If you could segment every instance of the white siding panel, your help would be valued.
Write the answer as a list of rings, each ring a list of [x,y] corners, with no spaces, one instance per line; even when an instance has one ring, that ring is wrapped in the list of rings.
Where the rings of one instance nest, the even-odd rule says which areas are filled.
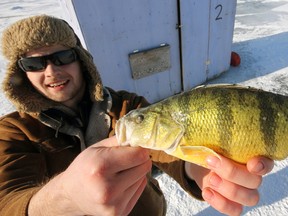
[[[179,49],[179,42],[178,33],[176,26],[178,20],[177,7],[177,1],[173,0],[159,0],[155,1],[147,0],[127,0],[123,1],[115,0],[73,0],[74,6],[78,20],[81,20],[80,25],[86,44],[88,48],[94,56],[94,60],[101,74],[104,84],[109,86],[117,90],[124,89],[135,92],[146,97],[149,101],[153,102],[161,99],[181,91],[181,79]],[[171,69],[137,80],[132,79],[128,55],[135,50],[145,50],[160,46],[163,42],[170,45],[171,61]]]
[[[230,66],[231,50],[233,35],[234,23],[236,10],[236,6],[237,0],[212,0],[210,10],[210,23],[209,52],[208,54],[210,62],[208,66],[207,75],[207,80],[217,76],[223,72],[228,70]]]
[[[182,49],[183,89],[188,90],[216,76],[229,69],[230,65],[231,50],[233,35],[234,24],[236,8],[236,0],[181,0],[181,22],[182,26],[181,31]]]
[[[195,86],[200,84],[206,81],[207,59],[208,55],[209,43],[209,11],[210,1],[206,0],[182,0],[180,5],[181,11],[181,25],[182,53],[183,75],[183,89],[188,90]]]

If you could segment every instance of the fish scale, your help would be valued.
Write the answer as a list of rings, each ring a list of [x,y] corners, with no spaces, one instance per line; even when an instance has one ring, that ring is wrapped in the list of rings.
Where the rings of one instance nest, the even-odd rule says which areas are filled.
[[[288,154],[288,145],[286,137],[288,133],[288,101],[286,96],[272,93],[249,87],[245,87],[237,85],[212,85],[198,87],[189,91],[173,96],[144,108],[137,109],[132,111],[118,121],[116,125],[116,136],[119,143],[123,145],[140,146],[158,150],[162,150],[181,159],[205,166],[205,158],[212,154],[217,156],[220,154],[241,163],[245,163],[251,158],[255,156],[266,156],[272,159],[279,160],[286,158]],[[141,121],[136,121],[139,117],[141,115]]]

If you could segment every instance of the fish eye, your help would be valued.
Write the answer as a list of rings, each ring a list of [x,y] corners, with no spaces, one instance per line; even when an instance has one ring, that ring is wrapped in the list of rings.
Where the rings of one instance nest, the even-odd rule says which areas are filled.
[[[142,122],[144,119],[144,115],[140,114],[136,117],[136,123],[138,123],[138,124]]]

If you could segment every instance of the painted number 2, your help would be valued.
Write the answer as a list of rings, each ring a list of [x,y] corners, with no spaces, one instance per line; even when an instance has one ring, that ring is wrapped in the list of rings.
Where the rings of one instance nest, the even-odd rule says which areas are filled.
[[[221,20],[222,19],[222,15],[221,15],[223,7],[220,3],[219,6],[218,4],[215,8],[216,11],[218,11],[218,14],[215,20],[218,21],[216,20]]]

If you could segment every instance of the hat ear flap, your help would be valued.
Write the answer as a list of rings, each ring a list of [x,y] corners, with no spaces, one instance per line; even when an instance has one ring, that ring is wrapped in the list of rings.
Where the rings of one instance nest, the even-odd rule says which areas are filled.
[[[68,22],[63,19],[62,20],[73,32],[76,39],[76,45],[78,46],[82,46],[81,42],[79,38],[72,27],[70,26]]]
[[[62,19],[63,22],[67,24],[67,25],[73,32],[76,39],[76,45],[83,48],[82,44],[79,38],[72,27],[70,26],[68,22]],[[93,59],[93,56],[88,52],[86,52],[87,56],[88,54],[90,58]]]

